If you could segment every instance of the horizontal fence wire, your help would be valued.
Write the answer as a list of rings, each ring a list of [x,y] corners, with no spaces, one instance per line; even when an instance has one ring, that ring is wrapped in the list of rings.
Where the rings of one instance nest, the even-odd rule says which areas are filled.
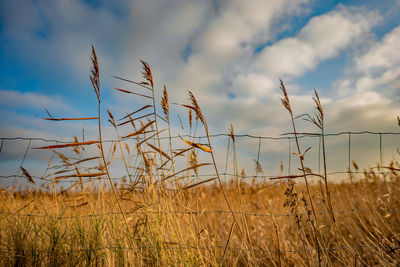
[[[241,215],[259,217],[292,217],[296,215],[288,213],[283,214],[261,213],[249,213],[237,211],[232,212],[229,210],[213,210],[197,212],[195,211],[136,211],[125,211],[125,215],[136,214],[144,214],[148,213],[157,214],[172,214],[195,215],[222,214],[233,214]],[[108,212],[102,213],[90,214],[71,216],[58,216],[46,214],[41,214],[21,213],[5,211],[0,211],[0,214],[10,215],[14,216],[27,217],[50,218],[61,220],[74,219],[108,216],[117,215],[123,215],[119,212]],[[388,209],[350,209],[346,210],[337,210],[332,212],[335,214],[343,214],[355,212],[365,213],[374,212],[388,212]],[[328,212],[317,212],[316,215],[328,215]],[[398,214],[400,210],[393,209],[389,211]],[[306,215],[306,212],[298,212],[297,215]]]
[[[400,135],[400,132],[384,132],[362,131],[342,131],[344,132],[328,133],[323,134],[319,133],[297,133],[297,138],[314,137],[324,136],[325,137],[336,136],[349,135],[347,134],[356,135],[363,135],[367,134],[374,135]],[[296,138],[293,133],[287,133],[280,136],[262,136],[247,134],[234,134],[235,138],[241,138],[264,139],[277,140],[292,139]],[[25,137],[20,136],[16,137],[0,137],[1,140],[9,141],[16,140],[34,141],[53,142],[62,144],[63,143],[69,143],[72,141],[68,141],[59,139],[50,139],[35,137]],[[176,139],[183,137],[190,138],[195,138],[204,139],[208,136],[196,136],[190,135],[184,134],[186,135],[179,135],[168,137],[160,137],[161,140],[168,140],[169,138]],[[210,138],[223,137],[223,136],[227,137],[232,135],[225,133],[221,133],[217,134],[210,134]],[[105,143],[117,142],[119,139],[108,139],[102,141]],[[125,138],[122,140],[138,140],[133,137],[131,138]],[[139,138],[139,140],[144,140],[144,138]]]
[[[163,245],[163,249],[173,250],[176,249],[184,249],[203,250],[224,249],[226,246],[217,245],[213,245],[205,247],[201,247],[195,246],[188,244],[171,244],[166,241]],[[58,254],[75,253],[97,250],[133,250],[135,251],[139,248],[131,247],[109,246],[102,246],[104,247],[90,248],[74,249],[66,251],[67,252],[53,250],[52,253]],[[356,245],[333,247],[322,247],[318,249],[322,250],[331,251],[361,247],[370,248],[375,247],[367,244],[363,245],[358,245],[354,244]],[[228,246],[227,249],[230,250],[235,250],[261,252],[278,252],[276,249],[251,249],[235,247]],[[314,251],[317,249],[290,249],[288,250],[279,250],[282,253],[290,253],[310,251]],[[24,249],[24,251],[41,252],[49,252],[45,249]],[[19,248],[13,248],[0,248],[0,250],[7,251],[13,250],[15,251],[22,250]],[[160,247],[150,246],[143,247],[143,248],[152,249],[157,249]],[[392,248],[393,251],[400,249],[400,246]]]
[[[368,175],[377,174],[389,174],[393,172],[389,171],[378,171],[380,172],[362,171],[336,171],[334,172],[328,172],[327,175],[344,174],[364,174]],[[239,175],[240,179],[263,179],[280,178],[279,175],[247,175],[243,176]],[[15,174],[13,175],[0,175],[0,179],[17,178],[26,179],[26,176],[21,174]],[[185,177],[195,178],[208,177],[215,177],[215,172],[210,174],[189,175],[185,175]],[[49,178],[40,177],[40,176],[31,175],[32,178],[46,181],[50,182],[53,181]],[[86,180],[89,182],[94,181],[105,180],[109,178],[94,178]],[[235,177],[237,174],[229,173],[218,173],[222,176],[228,176]],[[111,177],[112,180],[121,180],[121,177]],[[74,181],[60,181],[57,183],[70,183]],[[160,174],[154,174],[153,177],[164,177]],[[284,176],[280,179],[286,179]]]

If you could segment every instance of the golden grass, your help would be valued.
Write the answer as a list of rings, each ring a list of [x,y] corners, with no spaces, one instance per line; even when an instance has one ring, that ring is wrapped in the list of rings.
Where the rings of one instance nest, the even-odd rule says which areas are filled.
[[[100,264],[109,266],[122,264],[143,265],[206,265],[219,266],[225,253],[224,265],[299,266],[318,265],[318,258],[305,210],[301,206],[305,186],[297,185],[299,207],[296,214],[291,214],[284,205],[287,199],[287,186],[284,181],[277,184],[259,183],[258,187],[243,182],[238,185],[233,181],[224,185],[234,212],[238,215],[238,222],[243,226],[245,221],[249,244],[254,251],[247,251],[246,241],[239,230],[233,226],[234,220],[227,207],[218,184],[197,187],[189,191],[172,192],[159,198],[156,190],[137,190],[130,192],[120,189],[118,193],[132,234],[127,232],[113,195],[108,189],[58,195],[56,200],[49,192],[30,192],[2,193],[0,200],[2,204],[0,219],[0,265],[89,265]],[[322,248],[327,250],[321,261],[323,265],[354,265],[396,266],[399,262],[399,230],[400,220],[398,213],[400,190],[399,176],[389,176],[389,185],[392,190],[391,206],[393,211],[388,210],[384,185],[380,179],[370,175],[354,183],[354,191],[348,183],[330,185],[337,224],[337,231],[333,228],[331,220],[319,195],[319,185],[311,186],[315,202],[323,238]],[[353,212],[353,193],[356,208]],[[259,213],[255,217],[257,204]],[[258,202],[255,196],[258,189]],[[240,188],[241,200],[238,195]]]

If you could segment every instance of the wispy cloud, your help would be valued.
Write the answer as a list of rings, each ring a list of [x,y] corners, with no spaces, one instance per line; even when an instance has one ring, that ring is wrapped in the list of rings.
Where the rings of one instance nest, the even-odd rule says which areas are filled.
[[[51,109],[55,109],[63,111],[74,111],[74,109],[66,103],[66,101],[63,97],[59,95],[55,95],[49,96],[43,94],[30,92],[23,92],[12,90],[4,90],[0,89],[0,104],[2,109],[7,108],[7,109],[28,108],[42,109],[46,108]]]

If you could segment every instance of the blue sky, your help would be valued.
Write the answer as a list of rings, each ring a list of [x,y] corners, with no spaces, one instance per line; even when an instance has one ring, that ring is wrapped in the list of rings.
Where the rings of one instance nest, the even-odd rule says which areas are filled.
[[[207,1],[191,0],[144,1],[62,0],[6,0],[0,2],[0,115],[0,137],[19,136],[42,136],[67,138],[81,131],[83,124],[55,126],[41,120],[46,115],[45,107],[56,117],[92,116],[96,111],[96,99],[88,78],[90,45],[95,45],[100,61],[103,101],[105,106],[119,116],[144,104],[141,100],[125,98],[114,91],[113,87],[132,88],[112,78],[109,73],[140,81],[140,58],[148,61],[153,70],[157,89],[165,84],[169,90],[171,102],[186,102],[186,90],[193,90],[206,114],[213,132],[225,132],[232,121],[238,132],[272,136],[288,131],[287,114],[283,113],[279,98],[279,77],[286,83],[297,113],[312,111],[311,97],[313,88],[319,90],[327,115],[327,127],[330,132],[354,130],[397,131],[396,116],[400,115],[400,57],[397,49],[400,35],[400,1],[355,1],[278,0],[274,1],[211,0]],[[172,120],[177,132],[179,123],[176,116]]]

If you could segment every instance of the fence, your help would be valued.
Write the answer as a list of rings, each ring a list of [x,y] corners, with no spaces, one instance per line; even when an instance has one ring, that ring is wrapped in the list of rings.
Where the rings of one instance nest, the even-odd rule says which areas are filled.
[[[391,214],[395,214],[399,212],[398,206],[393,206],[391,191],[386,180],[387,175],[394,171],[390,169],[381,168],[389,163],[385,160],[386,154],[394,155],[399,142],[400,132],[376,132],[362,131],[360,132],[344,132],[325,134],[324,137],[336,140],[341,137],[340,143],[335,140],[327,150],[332,149],[345,164],[345,168],[333,165],[328,172],[328,178],[338,174],[351,180],[357,174],[380,174],[384,181],[386,198],[387,202],[386,211]],[[245,135],[234,135],[238,141],[251,141],[253,144],[245,147],[253,147],[255,151],[248,151],[242,154],[239,153],[239,157],[255,160],[256,164],[268,165],[268,154],[272,153],[272,157],[279,155],[278,159],[283,166],[283,158],[285,154],[285,162],[288,176],[296,172],[295,165],[297,155],[293,157],[293,135],[285,135],[277,137]],[[264,199],[259,199],[259,187],[274,186],[274,178],[285,177],[282,170],[278,173],[272,173],[273,165],[267,167],[268,172],[264,173],[262,169],[256,167],[253,175],[241,175],[242,180],[248,178],[254,181],[252,186],[256,188],[254,209],[250,211],[237,211],[232,213],[249,217],[254,217],[255,240],[254,245],[251,249],[255,252],[275,252],[270,248],[262,248],[261,241],[261,235],[259,225],[263,218],[267,217],[274,220],[280,217],[290,218],[295,215],[290,213],[273,214],[262,209]],[[227,246],[226,241],[231,233],[223,226],[233,219],[226,219],[232,211],[220,208],[201,212],[197,211],[172,211],[178,214],[192,216],[208,214],[219,216],[220,231],[219,235],[219,244],[211,246],[213,248],[234,250],[243,250],[242,247]],[[221,174],[226,184],[235,174],[230,170],[231,137],[227,134],[218,134],[209,136],[219,150],[218,154],[226,156],[219,158],[219,169],[224,170]],[[28,155],[33,142],[62,144],[68,141],[23,137],[1,137],[0,156],[6,157],[4,149],[8,142],[23,142],[27,143],[25,151],[19,166],[24,166],[30,159]],[[358,159],[354,155],[359,149],[367,149],[371,153],[376,152],[373,164],[378,163],[377,171],[374,171],[374,167],[369,167],[369,170],[361,171],[352,166],[352,161]],[[60,220],[75,218],[89,218],[108,215],[113,216],[119,216],[120,212],[113,212],[72,216],[55,216],[44,214],[33,214],[0,210],[0,214],[5,216],[50,217]],[[298,134],[298,139],[310,141],[317,152],[311,160],[320,175],[321,171],[321,135]],[[363,209],[357,207],[355,192],[352,187],[352,208],[334,211],[335,215],[351,213],[357,216],[362,213],[379,212],[383,209]],[[18,170],[16,174],[9,174],[0,173],[1,181],[20,179],[26,180],[26,176]],[[286,149],[281,146],[271,152],[263,148],[264,142],[286,142]],[[351,248],[374,246],[361,241],[360,235],[361,226],[357,223],[358,242],[348,245]],[[184,248],[191,249],[211,249],[206,247],[193,246],[189,244],[175,244],[166,246],[170,249]],[[215,176],[213,171],[193,175],[193,183]],[[360,147],[357,143],[357,138],[365,136],[372,138],[374,142],[365,143]],[[48,176],[30,175],[33,179],[48,182],[52,181]],[[320,247],[330,251],[345,249],[346,245],[337,247]],[[183,135],[179,137],[189,137],[200,142],[207,136],[191,136]],[[289,252],[298,252],[304,250],[298,249],[280,249],[278,253]],[[318,209],[317,214],[323,216],[329,213]],[[118,140],[105,140],[104,143],[114,143]],[[370,155],[365,157],[366,162],[374,157]],[[140,214],[142,211],[132,211],[131,214]],[[106,250],[115,248],[111,246],[102,248]],[[118,176],[111,179],[117,180],[122,179]],[[197,197],[198,192],[190,192]],[[343,149],[338,148],[341,141]],[[121,249],[130,250],[128,246]],[[225,141],[226,149],[222,150]],[[176,136],[171,139],[180,138]],[[164,211],[153,211],[159,213]],[[176,188],[169,188],[170,191]],[[250,156],[251,152],[254,156]],[[265,182],[269,182],[266,186]],[[281,151],[286,150],[286,153]]]
[[[390,153],[392,157],[396,153],[397,145],[396,141],[400,141],[400,132],[381,132],[360,131],[356,132],[341,132],[324,134],[324,138],[335,137],[344,137],[347,139],[343,153],[337,153],[342,155],[346,160],[345,168],[337,169],[331,168],[327,175],[346,174],[350,172],[364,174],[365,171],[352,170],[352,161],[359,159],[353,157],[352,147],[356,136],[376,136],[376,150],[375,152],[378,156],[374,163],[370,161],[372,157],[368,158],[370,164],[374,164],[378,163],[380,166],[384,166],[384,140],[385,136],[393,136],[397,138],[390,141],[389,146],[394,150]],[[262,165],[261,153],[264,140],[275,141],[287,141],[286,163],[288,175],[292,174],[292,170],[293,162],[297,161],[294,155],[293,142],[295,136],[281,136],[277,137],[265,136],[257,136],[246,134],[238,134],[234,135],[236,139],[244,139],[255,140],[257,143],[253,157],[247,153],[245,156],[258,162]],[[25,151],[19,166],[23,166],[28,157],[28,153],[32,147],[32,142],[38,141],[44,143],[65,144],[71,141],[30,137],[0,137],[1,141],[0,148],[0,155],[4,155],[3,148],[6,142],[12,141],[25,142],[27,143]],[[225,177],[232,177],[233,173],[228,172],[229,151],[231,153],[231,139],[229,134],[215,134],[210,136],[213,141],[219,138],[226,138],[227,142],[225,155],[225,159],[219,161],[219,169],[225,170],[220,174]],[[318,173],[321,173],[321,135],[317,134],[298,134],[299,140],[304,139],[318,139],[317,146],[318,148],[317,157],[311,158],[311,160],[317,163]],[[242,178],[270,179],[279,176],[277,173],[262,174],[257,172],[253,175],[242,176]],[[25,175],[20,174],[18,170],[16,174],[9,174],[5,175],[0,172],[0,179],[11,179],[15,178],[22,179],[26,179]],[[171,139],[177,139],[183,137],[194,138],[199,142],[208,137],[204,136],[198,136],[194,137],[189,135],[172,136]],[[32,175],[33,178],[45,181],[51,181],[42,176]],[[203,174],[197,175],[204,178],[216,175],[213,173]],[[103,143],[114,143],[118,140],[104,140]],[[380,171],[381,174],[390,172],[382,169]],[[111,178],[116,180],[121,179],[121,176]],[[223,140],[219,140],[219,144],[223,144]],[[281,153],[279,160],[282,158],[284,153]],[[168,137],[162,137],[159,139],[168,139]],[[265,162],[272,159],[266,159]]]

